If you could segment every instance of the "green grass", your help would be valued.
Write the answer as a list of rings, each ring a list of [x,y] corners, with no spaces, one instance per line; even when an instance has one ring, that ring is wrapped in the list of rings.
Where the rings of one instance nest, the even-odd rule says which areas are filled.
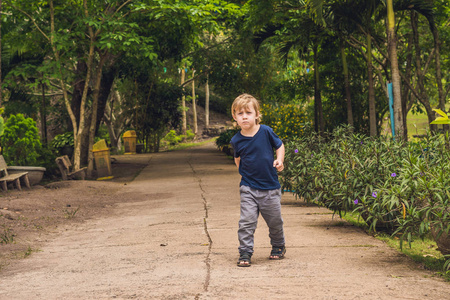
[[[429,128],[428,119],[426,113],[419,113],[413,114],[411,110],[407,116],[407,120],[408,140],[411,141],[417,139],[412,136],[414,135],[424,135]],[[382,132],[386,135],[391,136],[390,128],[391,129],[389,114],[388,119],[383,121],[381,128]]]
[[[14,242],[14,239],[15,235],[13,232],[13,230],[5,225],[1,226],[3,227],[1,231],[0,229],[0,244],[10,244]]]
[[[369,226],[367,224],[358,214],[350,212],[345,212],[347,213],[343,213],[342,218],[345,220],[349,223],[357,227],[364,228],[362,229],[368,230]]]
[[[378,234],[376,237],[381,240],[388,244],[390,247],[394,248],[403,253],[419,264],[423,265],[425,269],[430,270],[443,277],[445,280],[450,281],[450,270],[444,271],[445,258],[437,249],[437,245],[433,240],[428,238],[424,239],[416,238],[411,242],[411,248],[405,240],[402,246],[399,239],[388,235],[382,234]]]
[[[407,116],[407,123],[408,137],[410,141],[413,137],[413,135],[421,135],[426,134],[426,131],[429,130],[428,118],[426,114],[427,113],[415,114],[414,114],[410,111]]]
[[[437,275],[442,276],[445,280],[450,281],[450,270],[444,271],[445,257],[437,249],[437,245],[433,240],[428,238],[426,239],[414,238],[410,246],[407,242],[404,241],[402,246],[398,237],[393,236],[383,233],[374,233],[374,236],[378,239],[384,242],[389,246],[408,256],[417,263],[424,266],[425,269],[435,272]],[[368,226],[363,219],[358,216],[358,214],[348,212],[341,217],[351,224],[358,227],[362,228],[366,231],[368,231]]]
[[[65,209],[63,210],[64,216],[67,219],[71,219],[75,218],[76,213],[79,211],[80,207],[79,207],[75,209]]]
[[[413,113],[411,109],[407,115],[407,120],[408,140],[413,141],[418,139],[412,136],[414,135],[424,135],[429,128],[428,118],[426,112],[420,113]],[[383,121],[382,127],[382,131],[387,135],[391,135],[390,130],[390,121],[389,114],[387,114],[387,119]],[[449,110],[450,105],[446,105],[446,109]],[[438,127],[442,127],[442,125],[438,125]]]
[[[216,136],[215,138],[209,139],[201,142],[197,142],[181,143],[177,144],[173,146],[168,146],[167,150],[164,151],[171,151],[182,150],[193,147],[197,146],[201,146],[206,144],[212,141],[216,141],[214,140],[218,138]]]

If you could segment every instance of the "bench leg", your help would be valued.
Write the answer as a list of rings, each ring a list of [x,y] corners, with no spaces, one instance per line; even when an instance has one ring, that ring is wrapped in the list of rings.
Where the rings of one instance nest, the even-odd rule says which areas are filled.
[[[23,189],[21,189],[20,178],[18,178],[14,180],[15,184],[16,184],[16,188],[20,191]]]
[[[30,182],[29,181],[28,174],[27,174],[23,176],[25,184],[25,185],[27,188],[31,188]]]
[[[2,181],[1,184],[3,191],[7,191],[7,182],[6,181]]]

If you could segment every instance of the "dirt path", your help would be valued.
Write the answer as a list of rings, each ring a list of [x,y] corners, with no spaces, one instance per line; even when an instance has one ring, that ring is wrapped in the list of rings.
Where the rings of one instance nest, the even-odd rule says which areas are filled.
[[[134,181],[111,193],[110,197],[120,197],[124,200],[110,209],[107,215],[62,228],[40,247],[40,251],[25,259],[17,261],[0,272],[0,299],[449,299],[450,285],[422,270],[406,258],[357,228],[340,223],[325,209],[306,205],[287,195],[283,196],[283,211],[288,250],[286,259],[272,262],[267,258],[270,251],[267,228],[261,219],[257,230],[253,265],[249,268],[236,267],[238,240],[236,234],[239,215],[238,175],[233,162],[216,150],[212,144],[201,147],[182,151],[151,155],[149,164]]]

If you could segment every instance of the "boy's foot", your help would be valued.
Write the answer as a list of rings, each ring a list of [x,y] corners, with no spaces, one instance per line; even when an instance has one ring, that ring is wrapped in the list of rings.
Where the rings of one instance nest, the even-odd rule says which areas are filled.
[[[281,247],[272,247],[272,250],[270,254],[269,259],[274,260],[276,260],[283,259],[285,255],[286,251],[285,245]]]
[[[240,267],[247,267],[251,266],[251,258],[252,254],[247,252],[242,252],[244,253],[240,253],[240,256],[238,261],[237,264]]]

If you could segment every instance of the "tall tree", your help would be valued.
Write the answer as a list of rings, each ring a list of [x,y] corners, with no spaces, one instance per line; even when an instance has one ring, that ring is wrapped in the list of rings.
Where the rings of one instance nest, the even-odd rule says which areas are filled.
[[[197,110],[197,106],[195,88],[195,70],[193,70],[192,75],[192,104],[193,122],[193,126],[195,138],[197,138],[198,132],[198,127]]]
[[[418,94],[421,96],[418,99],[422,104],[425,108],[428,118],[428,123],[430,123],[435,119],[433,111],[430,102],[428,98],[428,94],[426,90],[425,76],[424,67],[422,66],[421,57],[422,57],[420,44],[419,40],[418,23],[418,14],[411,10],[411,27],[413,31],[413,41],[415,57],[415,71],[417,79]],[[436,130],[435,125],[430,125],[431,129]]]
[[[320,87],[320,75],[318,59],[319,51],[319,45],[315,44],[317,45],[313,45],[314,68],[314,79],[315,77],[314,84],[314,120],[315,120],[314,124],[316,132],[323,134],[325,127],[323,115],[323,109],[321,92]]]
[[[205,0],[197,0],[177,2],[169,1],[160,1],[154,2],[126,0],[106,0],[100,4],[85,0],[78,2],[57,3],[55,8],[53,0],[48,1],[48,8],[37,3],[23,0],[16,0],[12,5],[13,9],[25,15],[24,21],[33,24],[37,30],[48,42],[52,50],[51,55],[56,67],[64,101],[73,127],[75,144],[74,163],[75,169],[80,167],[81,146],[83,142],[82,136],[89,127],[89,151],[92,147],[97,124],[97,111],[104,68],[110,54],[133,55],[155,62],[159,57],[156,50],[159,41],[154,37],[170,30],[178,30],[183,23],[189,25],[180,48],[169,50],[176,55],[180,56],[188,40],[198,43],[196,36],[206,26],[214,27],[218,23],[217,19],[224,14],[234,15],[238,6],[221,1],[215,4]],[[86,67],[83,79],[84,85],[82,89],[79,108],[79,118],[75,115],[69,95],[71,88],[69,84],[71,76],[71,67],[78,61],[85,61]],[[89,170],[92,170],[93,162],[91,150],[89,153]],[[157,27],[160,33],[154,33]],[[46,16],[51,20],[48,24]]]
[[[121,24],[121,31],[114,22],[128,13],[122,11],[131,1],[124,1],[120,3],[113,1],[106,4],[106,9],[92,5],[85,0],[81,3],[69,3],[65,5],[59,4],[55,9],[54,0],[49,0],[49,9],[50,29],[39,13],[43,9],[39,5],[31,6],[24,2],[17,1],[11,6],[16,10],[25,15],[28,19],[49,43],[56,68],[66,108],[71,120],[74,136],[74,166],[76,170],[80,168],[81,149],[83,133],[90,127],[89,150],[92,149],[95,126],[91,122],[96,119],[98,98],[98,93],[101,81],[103,66],[106,56],[111,48],[110,35],[114,33],[130,40],[135,37]],[[66,68],[71,65],[65,63],[71,60],[71,48],[78,49],[72,45],[75,38],[79,38],[76,46],[89,50],[83,54],[86,65],[86,71],[83,79],[84,83],[79,108],[79,120],[75,115],[69,95],[67,80],[68,76]],[[55,11],[67,13],[72,10],[72,19],[61,20],[69,15],[59,15]],[[93,100],[92,105],[88,107],[88,95],[91,88],[93,92]],[[93,165],[93,159],[91,151],[89,151],[89,170],[92,171]],[[68,33],[73,40],[68,40],[63,37]],[[99,13],[103,15],[98,18],[93,17]],[[90,115],[91,124],[86,123]],[[95,82],[92,86],[90,81]]]
[[[353,112],[351,98],[350,86],[349,73],[347,61],[347,57],[343,43],[340,44],[341,52],[341,56],[343,68],[343,72],[345,89],[346,98],[347,116],[347,122],[352,128],[354,127]]]
[[[186,109],[187,111],[186,104],[186,97],[183,93],[181,104],[182,110],[182,135],[184,136],[184,140],[186,140],[187,128],[187,124]],[[181,69],[181,86],[184,87],[185,79],[185,64]]]
[[[306,6],[303,4],[280,1],[269,3],[264,1],[261,3],[252,3],[254,6],[253,11],[257,12],[259,16],[253,25],[256,28],[261,28],[257,33],[255,41],[259,44],[267,40],[279,45],[279,51],[284,62],[286,63],[290,52],[295,50],[298,51],[300,59],[311,59],[313,64],[314,92],[314,127],[317,132],[323,133],[325,129],[325,125],[321,92],[321,79],[319,61],[322,43],[328,36],[328,32],[325,27],[317,24],[311,19],[309,11],[305,10]]]
[[[391,66],[392,81],[393,85],[394,109],[395,135],[407,140],[407,132],[404,126],[402,107],[401,86],[401,81],[398,63],[397,50],[397,43],[395,31],[395,16],[393,6],[393,0],[386,0],[387,10],[387,30],[388,50]]]
[[[209,128],[210,116],[210,112],[209,108],[210,104],[210,95],[209,80],[209,76],[207,73],[206,77],[205,90],[205,125],[207,129]]]

